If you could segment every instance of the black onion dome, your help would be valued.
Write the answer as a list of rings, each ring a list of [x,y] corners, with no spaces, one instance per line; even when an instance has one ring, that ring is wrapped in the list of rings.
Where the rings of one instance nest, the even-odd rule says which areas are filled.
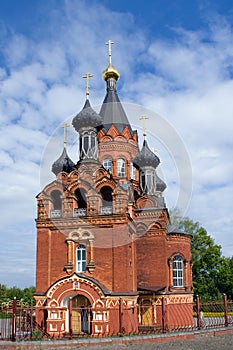
[[[71,159],[69,158],[66,150],[64,146],[64,148],[63,151],[60,157],[53,163],[52,168],[52,172],[56,175],[60,173],[61,171],[65,171],[66,173],[70,173],[71,171],[75,169],[75,165]]]
[[[102,124],[102,119],[99,114],[96,113],[92,108],[88,99],[87,99],[81,112],[78,113],[73,119],[72,123],[76,131],[78,131],[83,127],[94,127],[96,128],[101,126]]]
[[[163,192],[166,188],[167,187],[164,181],[158,177],[157,173],[156,175],[156,191]]]
[[[155,168],[159,165],[160,161],[160,159],[150,150],[146,140],[144,140],[142,149],[141,150],[134,159],[133,161],[134,165],[135,165],[140,168],[146,166],[151,166],[154,168]]]

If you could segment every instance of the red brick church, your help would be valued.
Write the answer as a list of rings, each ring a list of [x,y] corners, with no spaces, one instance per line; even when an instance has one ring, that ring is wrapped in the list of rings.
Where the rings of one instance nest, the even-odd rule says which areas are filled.
[[[111,44],[109,44],[109,65],[103,73],[107,91],[99,113],[93,110],[89,100],[88,81],[89,73],[87,79],[86,101],[82,110],[73,118],[72,123],[79,136],[78,152],[76,164],[67,155],[66,142],[60,157],[51,165],[55,180],[50,183],[38,194],[37,241],[36,286],[37,322],[45,326],[47,331],[55,336],[60,336],[68,332],[98,336],[119,333],[119,329],[127,333],[137,332],[139,327],[148,326],[153,327],[160,326],[162,321],[162,301],[168,305],[170,311],[167,317],[167,327],[192,325],[192,286],[190,236],[178,230],[169,230],[169,217],[163,195],[166,185],[158,176],[156,170],[161,160],[151,150],[145,138],[141,149],[138,143],[138,132],[132,128],[117,93],[116,86],[120,73],[111,64]]]

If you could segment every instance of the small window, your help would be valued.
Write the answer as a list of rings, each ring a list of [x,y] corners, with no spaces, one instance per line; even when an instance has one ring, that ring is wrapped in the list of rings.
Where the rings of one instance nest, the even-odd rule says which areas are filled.
[[[61,199],[62,195],[60,191],[56,190],[55,190],[51,192],[51,195],[52,207],[50,211],[50,217],[53,218],[60,218],[62,215],[62,201]]]
[[[81,208],[85,208],[87,207],[86,198],[86,191],[82,188],[78,188],[75,192],[76,200],[77,198],[78,207]]]
[[[100,191],[100,192],[102,196],[102,201],[101,214],[104,215],[111,215],[113,213],[112,200],[112,188],[108,186],[104,186]]]
[[[77,248],[77,272],[85,272],[86,270],[86,247],[83,245],[79,245]]]
[[[118,177],[125,177],[125,163],[124,159],[119,158],[117,162],[118,173]]]
[[[103,319],[103,314],[101,313],[97,313],[96,316],[96,320],[102,321]]]
[[[62,196],[61,192],[57,190],[55,190],[51,192],[51,197],[53,205],[53,209],[56,210],[61,210],[62,204],[61,198]]]
[[[176,287],[182,287],[183,285],[183,260],[181,256],[175,256],[173,260],[173,285]]]
[[[130,162],[130,175],[131,179],[135,180],[136,178],[136,169],[133,164],[133,162]]]
[[[103,164],[104,168],[110,172],[111,174],[112,172],[112,160],[110,158],[106,158],[105,160],[104,158]]]

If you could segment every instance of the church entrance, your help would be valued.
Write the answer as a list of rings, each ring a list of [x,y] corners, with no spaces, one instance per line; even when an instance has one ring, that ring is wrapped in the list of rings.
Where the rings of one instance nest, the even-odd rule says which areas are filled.
[[[89,334],[92,332],[91,327],[92,314],[91,311],[91,306],[90,302],[85,296],[81,295],[78,295],[72,298],[72,330],[73,334],[79,334],[84,333]]]
[[[153,325],[153,311],[152,306],[150,301],[145,300],[140,304],[139,309],[139,324],[142,326],[149,326]]]

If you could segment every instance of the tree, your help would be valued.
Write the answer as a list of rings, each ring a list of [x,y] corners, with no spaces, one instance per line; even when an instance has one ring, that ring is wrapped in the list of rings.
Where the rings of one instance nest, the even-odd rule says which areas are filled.
[[[176,211],[173,216],[171,213],[171,220],[172,224],[181,229],[187,233],[192,235],[192,242],[191,246],[193,266],[192,270],[193,272],[193,277],[194,295],[198,295],[203,299],[201,300],[219,299],[222,293],[226,293],[228,296],[233,295],[233,259],[229,260],[222,255],[221,246],[216,244],[213,239],[202,226],[200,226],[199,222],[195,222],[188,218],[181,218]],[[232,267],[229,266],[231,261]]]
[[[222,268],[220,271],[220,272],[217,277],[216,284],[217,287],[222,294],[224,293],[227,295],[228,299],[232,299],[233,297],[233,257],[229,258],[224,258],[223,261]]]
[[[31,287],[23,289],[21,289],[15,286],[10,288],[7,288],[4,284],[0,285],[0,303],[7,302],[12,300],[15,298],[18,300],[20,300],[24,303],[30,306],[34,305],[35,304],[35,300],[33,296],[35,291],[35,287]]]

